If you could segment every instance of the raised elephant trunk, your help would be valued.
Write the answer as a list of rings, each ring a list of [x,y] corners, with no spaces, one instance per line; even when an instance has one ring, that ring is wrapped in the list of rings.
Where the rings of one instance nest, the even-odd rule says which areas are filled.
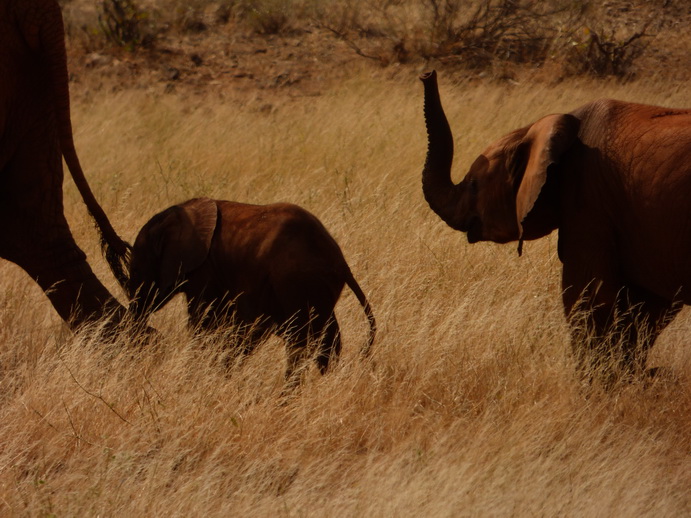
[[[73,138],[70,112],[69,83],[64,36],[64,28],[58,4],[50,2],[50,8],[57,9],[57,13],[46,12],[42,21],[48,21],[52,23],[40,23],[39,34],[41,47],[46,49],[47,68],[54,97],[54,104],[61,151],[69,170],[89,212],[95,221],[99,232],[102,251],[113,273],[120,285],[124,288],[127,282],[127,273],[131,246],[119,237],[92,192],[82,170],[76,151]]]
[[[451,227],[460,230],[458,218],[458,208],[461,192],[462,184],[455,185],[451,179],[451,169],[454,151],[454,145],[451,130],[441,104],[438,88],[436,72],[432,71],[422,75],[420,78],[424,86],[424,114],[428,137],[428,150],[422,176],[423,195],[434,212]]]

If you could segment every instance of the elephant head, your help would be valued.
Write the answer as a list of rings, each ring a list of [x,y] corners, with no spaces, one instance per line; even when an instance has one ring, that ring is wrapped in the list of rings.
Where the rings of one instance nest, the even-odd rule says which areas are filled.
[[[139,318],[159,309],[174,295],[179,292],[185,281],[186,276],[201,266],[206,260],[210,250],[218,218],[218,207],[212,199],[200,198],[183,206],[176,205],[154,216],[140,231],[134,243],[127,291],[131,299],[130,311]]]
[[[490,241],[501,243],[542,237],[558,227],[555,190],[548,185],[555,165],[562,160],[578,136],[579,120],[572,115],[560,114],[546,116],[531,125],[514,131],[489,146],[474,162],[463,180],[458,185],[451,181],[451,169],[453,157],[453,137],[440,100],[437,83],[436,72],[432,71],[421,76],[424,87],[424,112],[428,135],[428,150],[422,176],[424,196],[432,209],[452,228],[465,232],[469,242]],[[528,218],[532,210],[535,217]]]

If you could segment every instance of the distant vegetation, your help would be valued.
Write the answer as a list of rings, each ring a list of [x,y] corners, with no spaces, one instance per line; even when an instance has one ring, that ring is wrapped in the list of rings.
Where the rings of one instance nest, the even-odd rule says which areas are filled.
[[[232,24],[239,29],[262,35],[284,35],[320,29],[345,42],[359,55],[385,65],[435,59],[476,71],[480,71],[507,64],[538,66],[548,62],[559,62],[569,75],[582,75],[628,77],[633,75],[635,62],[645,53],[657,34],[665,28],[665,21],[677,12],[686,13],[683,0],[655,1],[636,6],[634,2],[593,2],[585,0],[556,0],[549,2],[520,0],[305,0],[100,0],[91,16],[68,20],[71,33],[90,46],[116,45],[132,51],[153,47],[161,35],[175,33],[202,33],[214,26]],[[81,4],[81,0],[64,0],[65,5]]]

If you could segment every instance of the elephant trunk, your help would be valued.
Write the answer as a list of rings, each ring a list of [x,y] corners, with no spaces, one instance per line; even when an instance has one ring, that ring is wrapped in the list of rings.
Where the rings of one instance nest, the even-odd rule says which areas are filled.
[[[422,185],[425,198],[432,210],[436,213],[451,227],[460,230],[458,219],[458,205],[460,200],[462,184],[455,185],[451,179],[451,169],[454,151],[454,146],[452,133],[441,104],[438,88],[436,72],[432,71],[424,74],[420,78],[424,87],[424,114],[428,137],[428,147],[426,159],[422,174]]]
[[[127,282],[127,269],[131,246],[119,237],[92,192],[85,177],[76,152],[73,138],[70,112],[69,83],[64,35],[64,26],[60,9],[57,2],[48,2],[50,8],[57,12],[43,12],[40,29],[40,45],[45,51],[49,80],[54,97],[54,103],[59,139],[62,153],[69,170],[90,214],[94,218],[100,235],[101,247],[105,257],[119,284],[124,288]]]

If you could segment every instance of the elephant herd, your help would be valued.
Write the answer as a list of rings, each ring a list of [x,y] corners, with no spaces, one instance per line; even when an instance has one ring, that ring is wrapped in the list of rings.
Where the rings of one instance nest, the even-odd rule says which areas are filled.
[[[128,316],[145,325],[148,315],[165,305],[177,292],[186,295],[191,326],[204,331],[233,323],[245,334],[246,353],[269,332],[284,337],[288,352],[287,380],[296,382],[298,367],[308,354],[314,357],[322,374],[339,355],[342,341],[333,309],[345,284],[352,290],[365,311],[371,330],[362,355],[369,353],[377,327],[369,302],[353,276],[337,243],[315,216],[292,204],[253,205],[202,198],[192,199],[169,208],[151,218],[131,246],[118,236],[90,190],[79,163],[72,138],[67,69],[62,15],[56,0],[0,0],[0,214],[5,230],[0,245],[0,256],[19,265],[40,285],[60,316],[73,328],[107,317],[113,325]],[[691,297],[691,110],[664,108],[603,99],[586,104],[569,113],[548,115],[495,141],[474,162],[460,184],[450,181],[454,140],[441,103],[435,71],[422,75],[428,146],[422,177],[423,194],[432,210],[452,228],[466,233],[468,241],[518,242],[519,256],[524,241],[538,239],[558,229],[558,256],[563,264],[562,291],[564,311],[571,326],[574,357],[584,371],[615,360],[624,372],[640,372],[645,366],[647,353],[660,333]],[[63,212],[63,158],[99,231],[105,259],[130,300],[129,308],[122,307],[96,277],[74,240]]]

